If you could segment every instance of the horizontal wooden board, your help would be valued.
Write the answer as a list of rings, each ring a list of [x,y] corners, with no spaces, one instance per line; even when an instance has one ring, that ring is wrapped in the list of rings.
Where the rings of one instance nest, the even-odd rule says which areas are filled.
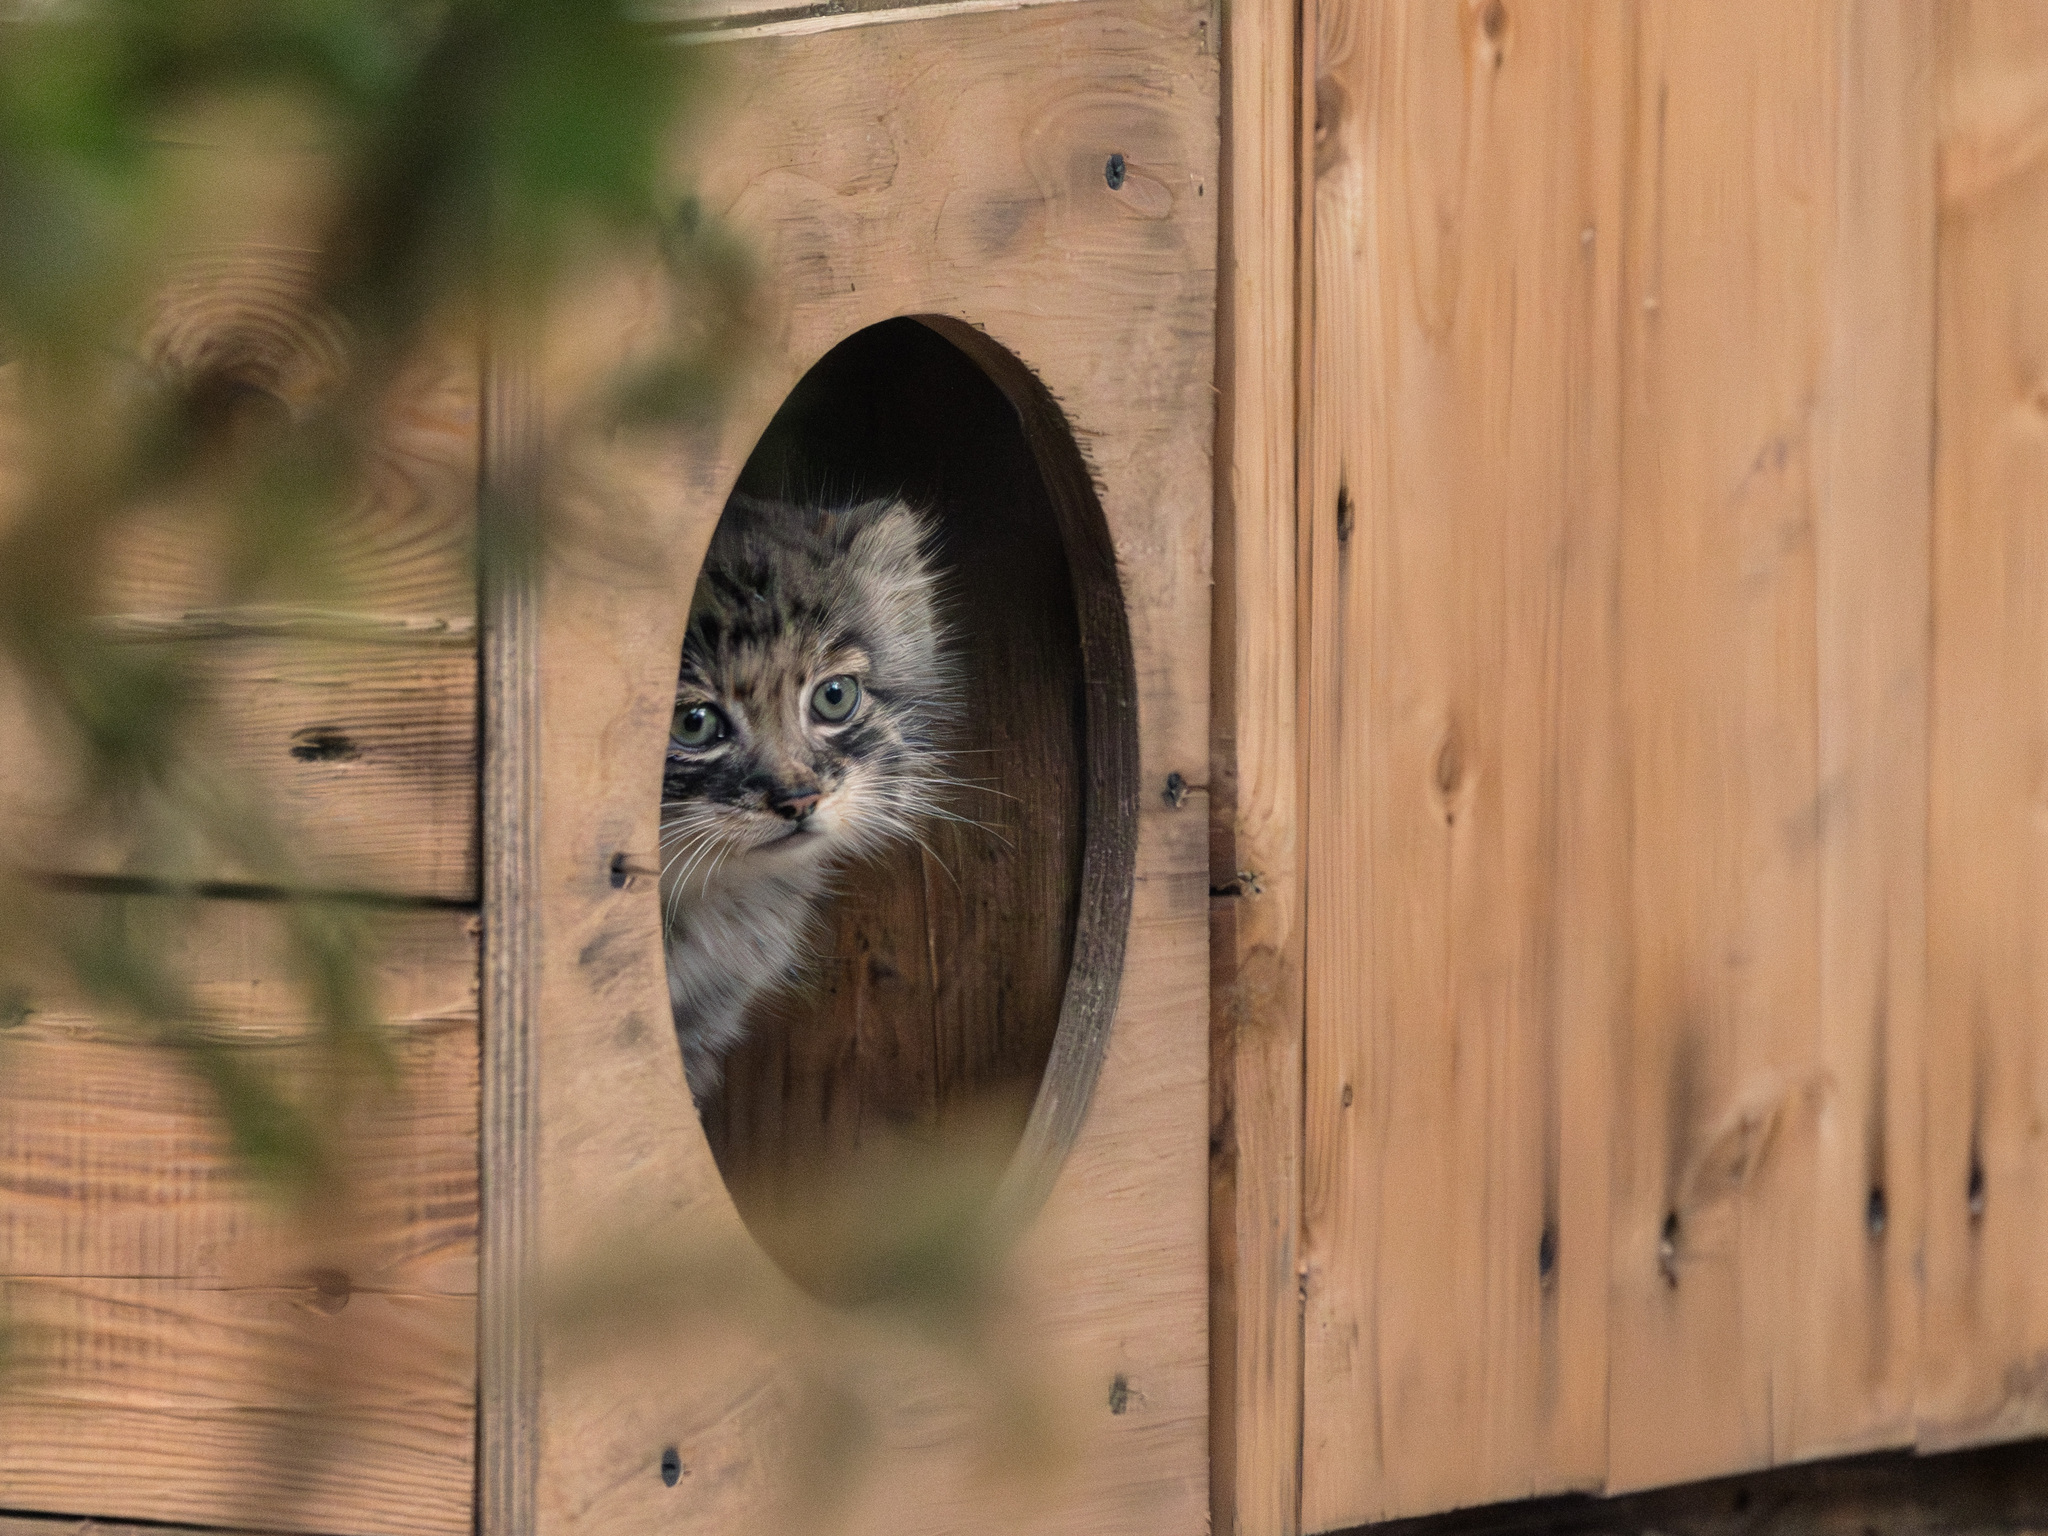
[[[455,911],[362,914],[365,970],[384,1020],[395,1075],[390,1085],[324,1071],[320,1036],[293,975],[280,904],[81,898],[74,904],[119,916],[186,985],[205,1037],[241,1047],[245,1062],[312,1106],[355,1100],[337,1122],[339,1180],[328,1197],[297,1214],[255,1188],[229,1158],[211,1096],[168,1050],[144,1043],[134,1025],[48,987],[30,997],[27,1018],[0,1033],[0,1300],[12,1359],[0,1398],[0,1505],[93,1515],[351,1533],[468,1530],[473,1436],[478,1114],[477,918]]]
[[[475,900],[475,491],[479,451],[477,347],[459,336],[426,344],[389,382],[361,473],[334,506],[270,533],[284,545],[268,576],[250,577],[230,512],[201,488],[128,510],[107,537],[86,606],[100,633],[153,663],[173,661],[211,703],[187,719],[193,745],[179,790],[201,771],[212,781],[204,792],[260,807],[293,857],[288,871],[180,833],[164,816],[84,801],[72,745],[16,678],[0,677],[0,861],[76,873],[119,873],[171,880],[253,880]],[[339,388],[351,364],[347,331],[305,294],[312,257],[286,244],[232,246],[193,258],[170,277],[138,323],[138,358],[158,378],[217,371],[295,414],[315,407]],[[33,511],[37,456],[54,452],[15,363],[0,368],[0,523]]]
[[[0,678],[0,859],[48,872],[133,875],[182,881],[254,879],[304,888],[361,890],[462,902],[476,899],[476,656],[472,634],[425,641],[358,624],[341,631],[319,622],[241,614],[171,620],[134,643],[179,647],[180,668],[202,692],[182,767],[210,795],[248,809],[228,818],[237,829],[267,824],[284,862],[236,857],[213,840],[196,839],[189,821],[152,802],[124,812],[87,796],[84,768],[17,685]]]
[[[257,1195],[231,1159],[211,1094],[168,1050],[145,1043],[133,1026],[67,1003],[33,1004],[26,1020],[0,1035],[0,1276],[105,1276],[223,1282],[339,1268],[361,1285],[461,1294],[475,1291],[477,1044],[475,919],[463,913],[382,914],[373,924],[374,964],[396,1076],[391,1089],[359,1084],[362,1103],[345,1143],[348,1231],[321,1219],[307,1232]],[[292,985],[271,913],[259,905],[213,904],[199,932],[187,933],[174,962],[196,977],[195,994],[213,1014],[208,1033],[246,1047],[254,1064],[302,1095],[320,1090],[318,1040]]]
[[[222,509],[202,502],[141,508],[106,554],[95,611],[107,615],[178,616],[236,613],[236,602],[257,604],[253,617],[276,611],[358,619],[425,632],[467,631],[476,614],[474,551],[478,443],[477,360],[473,347],[450,340],[428,350],[400,374],[380,418],[361,484],[345,503],[294,531],[290,557],[262,590],[238,598],[227,566]],[[232,306],[226,319],[247,327],[253,317]],[[269,323],[281,327],[292,323],[289,313]]]
[[[311,1285],[209,1291],[171,1280],[0,1280],[13,1346],[6,1391],[0,1394],[0,1498],[11,1507],[358,1536],[454,1536],[470,1530],[474,1403],[474,1299],[365,1292],[338,1299]]]

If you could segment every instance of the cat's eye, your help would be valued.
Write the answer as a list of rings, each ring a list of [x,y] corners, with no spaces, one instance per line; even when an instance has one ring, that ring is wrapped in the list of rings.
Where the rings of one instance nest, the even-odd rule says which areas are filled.
[[[857,707],[861,696],[858,680],[849,675],[839,675],[826,679],[817,685],[811,696],[811,711],[818,720],[828,723],[840,723],[849,718]]]
[[[673,739],[684,748],[699,749],[709,746],[724,738],[727,733],[726,721],[721,712],[713,706],[700,704],[691,706],[677,713],[672,732]]]

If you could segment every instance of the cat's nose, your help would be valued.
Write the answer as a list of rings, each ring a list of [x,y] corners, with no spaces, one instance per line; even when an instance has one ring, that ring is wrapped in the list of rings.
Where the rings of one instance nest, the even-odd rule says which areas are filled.
[[[788,820],[800,823],[808,818],[820,799],[818,791],[812,787],[793,790],[776,790],[771,794],[770,803],[777,814]]]

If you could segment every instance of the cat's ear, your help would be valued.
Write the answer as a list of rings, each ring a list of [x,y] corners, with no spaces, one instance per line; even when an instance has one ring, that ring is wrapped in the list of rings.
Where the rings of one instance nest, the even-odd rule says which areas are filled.
[[[927,573],[926,549],[932,530],[928,518],[900,500],[872,502],[850,510],[846,515],[854,531],[845,548],[849,557],[868,570],[892,579],[921,578]]]

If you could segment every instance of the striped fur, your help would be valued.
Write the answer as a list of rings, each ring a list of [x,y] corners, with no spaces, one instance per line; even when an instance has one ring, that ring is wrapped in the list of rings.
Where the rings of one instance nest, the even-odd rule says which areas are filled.
[[[940,618],[929,523],[905,504],[890,499],[826,510],[734,496],[719,524],[698,580],[684,643],[663,791],[663,893],[671,1000],[691,1089],[700,1102],[720,1085],[724,1057],[745,1035],[750,1007],[769,990],[799,981],[835,867],[918,836],[920,822],[940,811],[941,733],[956,703],[957,683]],[[840,676],[857,680],[860,702],[843,722],[821,719],[813,701],[820,684]],[[716,710],[724,735],[693,743],[711,717]]]

